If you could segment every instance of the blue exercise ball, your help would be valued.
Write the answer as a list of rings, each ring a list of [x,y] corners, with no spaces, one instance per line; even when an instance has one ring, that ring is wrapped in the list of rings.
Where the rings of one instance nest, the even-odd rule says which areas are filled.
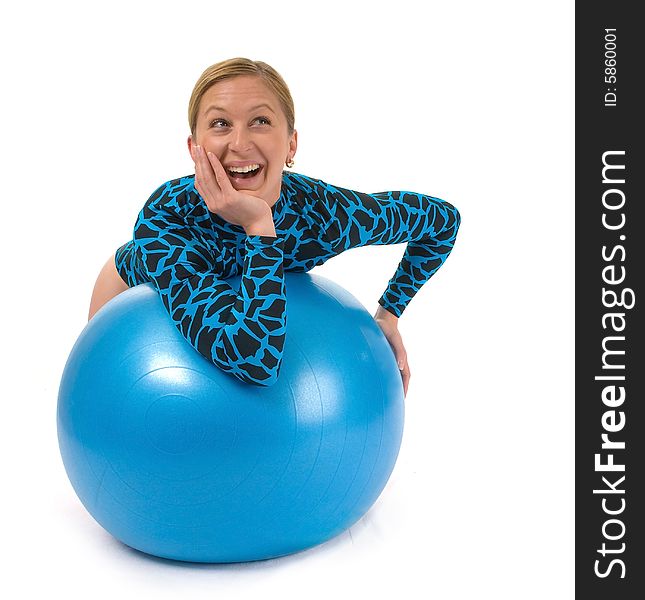
[[[401,443],[404,416],[403,387],[392,350],[373,318],[349,292],[319,275],[288,273],[286,279],[288,317],[283,363],[277,382],[269,388],[248,384],[220,370],[192,348],[172,323],[152,283],[131,288],[107,303],[85,327],[72,350],[63,372],[59,391],[57,419],[60,450],[69,479],[85,508],[103,528],[124,544],[148,554],[182,561],[224,563],[267,559],[301,551],[335,537],[360,519],[378,498],[392,472]],[[228,281],[237,286],[239,277]]]

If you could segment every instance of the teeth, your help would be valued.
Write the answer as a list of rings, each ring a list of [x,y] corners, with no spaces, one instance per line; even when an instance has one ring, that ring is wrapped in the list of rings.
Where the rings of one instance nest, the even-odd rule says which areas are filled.
[[[260,164],[251,164],[253,165],[249,165],[242,167],[230,167],[229,166],[228,171],[234,173],[247,173],[256,170],[260,168]]]

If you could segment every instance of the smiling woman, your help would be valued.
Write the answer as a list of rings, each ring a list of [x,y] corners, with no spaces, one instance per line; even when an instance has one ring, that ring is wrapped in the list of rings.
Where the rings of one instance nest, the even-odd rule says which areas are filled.
[[[90,318],[106,301],[127,287],[153,281],[174,324],[197,351],[225,371],[246,382],[266,386],[276,382],[282,362],[287,310],[283,271],[307,271],[346,250],[360,246],[407,243],[405,254],[380,299],[375,318],[395,353],[406,394],[411,371],[398,327],[398,319],[419,288],[440,268],[452,249],[461,219],[456,207],[440,199],[413,192],[395,191],[367,194],[337,187],[314,178],[283,170],[292,166],[297,147],[293,102],[288,87],[279,74],[266,63],[236,57],[209,67],[197,81],[190,100],[188,149],[195,164],[195,174],[166,182],[155,191],[143,207],[135,224],[133,239],[117,249],[112,266],[103,269],[96,284],[90,310]],[[226,280],[240,274],[240,286],[232,287]]]
[[[214,155],[225,169],[234,189],[247,191],[272,206],[280,196],[283,166],[293,160],[297,147],[297,135],[293,122],[293,104],[285,84],[284,103],[263,77],[245,74],[217,81],[203,92],[199,101],[191,102],[191,107],[197,106],[195,118],[191,117],[191,134],[188,139],[189,150],[194,159],[194,147],[198,145]],[[203,77],[212,77],[208,70]],[[287,105],[286,113],[283,105]]]

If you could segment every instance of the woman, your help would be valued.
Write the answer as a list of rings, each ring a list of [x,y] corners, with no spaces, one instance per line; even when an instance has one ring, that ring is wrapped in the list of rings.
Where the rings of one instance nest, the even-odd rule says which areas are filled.
[[[438,270],[452,249],[461,218],[453,205],[436,198],[409,192],[387,192],[370,195],[340,188],[283,169],[292,166],[297,147],[293,102],[287,86],[279,74],[267,64],[238,57],[210,66],[199,79],[190,98],[188,148],[195,165],[195,175],[169,181],[156,190],[145,204],[135,224],[133,240],[120,247],[100,273],[93,292],[89,318],[108,300],[133,285],[153,281],[173,322],[195,349],[222,369],[247,382],[269,386],[277,379],[282,361],[287,311],[283,271],[307,271],[348,249],[364,245],[408,242],[404,257],[380,300],[375,319],[394,350],[406,394],[411,371],[398,328],[398,318],[419,288]],[[232,288],[225,279],[241,274],[239,289]]]

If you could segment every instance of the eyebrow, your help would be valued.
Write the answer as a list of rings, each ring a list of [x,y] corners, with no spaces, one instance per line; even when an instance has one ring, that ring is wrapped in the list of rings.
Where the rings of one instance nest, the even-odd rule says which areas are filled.
[[[212,105],[204,112],[204,116],[213,110],[215,110],[226,113],[227,111],[225,108],[213,105]],[[266,108],[275,114],[275,112],[267,103],[263,103],[258,105],[251,108],[250,113],[260,108]]]

